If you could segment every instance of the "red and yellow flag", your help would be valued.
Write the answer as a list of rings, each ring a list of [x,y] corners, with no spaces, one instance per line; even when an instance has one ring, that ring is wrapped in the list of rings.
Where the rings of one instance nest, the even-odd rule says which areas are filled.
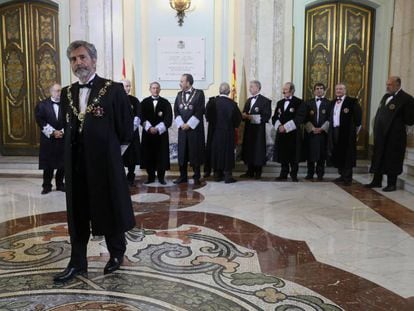
[[[235,55],[233,55],[232,73],[231,90],[231,98],[235,101],[237,102],[237,89],[236,68],[236,64]]]
[[[126,79],[126,71],[125,60],[123,57],[122,62],[122,79]]]

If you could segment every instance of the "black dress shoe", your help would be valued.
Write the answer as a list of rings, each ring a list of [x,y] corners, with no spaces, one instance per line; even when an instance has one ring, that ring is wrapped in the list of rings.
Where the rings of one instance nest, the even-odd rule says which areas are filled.
[[[224,177],[222,176],[216,176],[214,179],[214,181],[219,182],[223,181],[224,179]]]
[[[194,179],[194,185],[198,185],[196,186],[201,185],[201,183],[200,179]]]
[[[50,193],[52,191],[51,188],[43,188],[43,190],[41,192],[42,196],[43,195]]]
[[[334,182],[344,182],[345,181],[343,177],[339,177],[335,179],[334,178]]]
[[[165,180],[164,179],[160,179],[159,182],[161,185],[166,185],[167,184]]]
[[[308,180],[312,180],[313,178],[313,176],[311,175],[306,175],[305,179]]]
[[[104,274],[108,274],[113,272],[119,269],[123,262],[123,257],[119,258],[114,257],[114,258],[111,257],[107,263],[104,268]]]
[[[233,178],[229,178],[225,180],[225,183],[228,184],[237,182],[237,180]]]
[[[392,192],[397,190],[395,185],[389,185],[385,187],[382,189],[382,191],[387,192]]]
[[[186,183],[188,182],[188,179],[186,178],[180,177],[172,182],[175,184],[179,184]]]
[[[53,280],[57,283],[64,283],[69,281],[73,279],[75,276],[79,275],[83,275],[87,273],[87,269],[83,268],[77,268],[69,266],[63,271],[55,275]]]
[[[319,175],[317,178],[318,181],[323,181],[323,176]]]
[[[381,188],[382,186],[383,185],[379,183],[375,183],[371,182],[372,183],[366,184],[363,186],[366,188]]]
[[[275,178],[275,181],[283,181],[287,180],[287,176],[279,176]]]
[[[292,182],[298,182],[299,181],[297,177],[296,176],[292,176],[294,177],[291,177]]]
[[[155,179],[149,179],[145,182],[143,183],[147,185],[148,184],[150,184],[155,182]]]

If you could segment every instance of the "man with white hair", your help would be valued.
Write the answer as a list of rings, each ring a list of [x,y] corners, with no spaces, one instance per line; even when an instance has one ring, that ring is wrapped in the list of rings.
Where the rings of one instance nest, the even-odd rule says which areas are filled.
[[[224,183],[233,183],[237,181],[232,176],[232,171],[235,166],[235,129],[238,128],[241,122],[241,114],[237,105],[233,100],[229,98],[230,91],[230,87],[228,83],[222,82],[219,88],[219,93],[220,95],[215,98],[213,103],[209,105],[206,111],[206,118],[214,122],[214,131],[212,136],[211,149],[211,162],[215,175],[216,181],[221,181],[224,179]]]
[[[334,181],[342,183],[346,186],[352,185],[353,166],[354,168],[356,165],[357,151],[357,136],[361,127],[362,112],[357,98],[353,98],[346,95],[346,84],[340,83],[335,86],[335,93],[336,97],[332,102],[328,146],[328,151],[330,155],[333,166],[337,168],[340,176]]]

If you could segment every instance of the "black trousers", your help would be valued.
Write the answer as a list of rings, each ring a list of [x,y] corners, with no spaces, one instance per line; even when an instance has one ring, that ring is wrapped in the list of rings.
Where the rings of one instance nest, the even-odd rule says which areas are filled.
[[[319,160],[315,162],[312,161],[307,161],[307,175],[309,176],[313,176],[315,173],[315,164],[316,162],[316,173],[318,177],[323,177],[325,172],[325,160]]]
[[[261,177],[262,173],[262,166],[260,166],[248,165],[248,167],[247,174],[252,177]]]
[[[345,168],[338,168],[338,172],[339,174],[342,178],[344,182],[352,182],[353,172],[353,168],[347,168],[343,167]]]
[[[396,186],[397,178],[398,175],[394,174],[387,174],[387,186]],[[383,175],[384,174],[379,173],[375,173],[374,176],[373,183],[380,184],[382,183]]]
[[[294,178],[298,177],[297,176],[298,170],[298,163],[294,161],[289,161],[291,162],[282,162],[281,165],[281,171],[280,176],[285,178],[288,176],[289,172],[289,165],[290,167],[290,176]]]
[[[135,177],[135,168],[136,166],[134,165],[130,165],[132,166],[128,166],[128,170],[127,177],[128,181],[134,181]]]
[[[164,180],[165,176],[165,170],[157,170],[150,168],[147,169],[148,180],[155,180],[155,173],[157,173],[157,176],[159,181]]]
[[[186,151],[184,157],[183,165],[181,165],[179,166],[180,172],[180,177],[183,178],[187,179],[188,177],[188,172],[189,152],[189,148],[188,141],[186,141]],[[200,167],[200,165],[194,165],[192,166],[194,174],[193,177],[194,180],[200,180],[201,176]]]
[[[73,172],[73,220],[75,225],[74,232],[70,232],[71,250],[71,257],[69,265],[78,268],[87,268],[87,246],[91,233],[91,215],[88,197],[89,197],[88,185],[87,183],[85,162],[82,150],[79,150],[75,157],[73,164],[74,169]],[[122,258],[126,250],[126,241],[124,232],[118,234],[104,235],[106,244],[111,257]]]
[[[46,189],[51,189],[52,187],[52,182],[54,171],[54,169],[44,169],[43,172],[43,182],[42,187]],[[64,177],[64,170],[63,168],[61,169],[57,169],[56,171],[55,178],[56,186],[59,187],[63,186],[64,185],[63,181]]]

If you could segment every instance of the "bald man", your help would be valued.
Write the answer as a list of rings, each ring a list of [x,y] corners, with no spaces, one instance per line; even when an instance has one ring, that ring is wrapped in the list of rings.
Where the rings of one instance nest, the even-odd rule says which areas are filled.
[[[402,90],[400,77],[392,76],[387,80],[386,87],[386,92],[381,101],[374,120],[374,145],[370,171],[374,176],[372,182],[366,185],[367,188],[378,188],[382,187],[382,178],[385,173],[387,176],[387,186],[382,190],[386,192],[396,191],[396,186],[397,176],[402,173],[407,140],[406,127],[414,124],[414,98]]]
[[[35,115],[36,121],[41,131],[39,157],[39,169],[43,169],[43,181],[41,194],[46,194],[52,191],[52,181],[55,168],[56,170],[56,174],[55,178],[56,184],[56,190],[65,192],[64,181],[64,143],[63,139],[64,133],[64,115],[60,108],[61,84],[55,83],[50,88],[50,97],[38,103],[38,104],[35,108]]]

